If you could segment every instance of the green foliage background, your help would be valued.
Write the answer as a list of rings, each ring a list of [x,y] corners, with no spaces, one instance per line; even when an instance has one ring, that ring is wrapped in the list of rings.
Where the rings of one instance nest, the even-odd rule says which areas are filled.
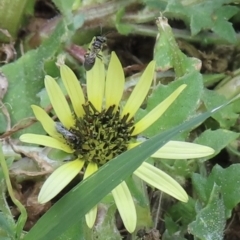
[[[86,49],[93,36],[99,34],[99,26],[92,29],[88,24],[93,19],[104,19],[102,28],[113,29],[124,35],[132,34],[155,37],[155,43],[153,57],[157,64],[157,80],[159,84],[148,98],[146,107],[137,113],[137,119],[139,119],[170,94],[179,85],[186,83],[188,87],[161,118],[144,132],[144,136],[151,138],[142,144],[142,148],[136,148],[119,156],[87,180],[82,182],[57,202],[36,224],[29,232],[23,230],[23,221],[27,216],[23,206],[19,205],[20,217],[17,221],[10,210],[8,195],[11,191],[7,183],[11,168],[21,157],[18,153],[8,152],[8,142],[2,141],[0,180],[0,238],[8,240],[13,239],[108,239],[121,239],[120,233],[114,233],[115,226],[114,215],[116,210],[112,199],[108,197],[104,198],[122,179],[126,179],[136,201],[136,206],[140,220],[136,231],[131,237],[136,240],[137,230],[146,227],[150,229],[155,227],[151,214],[149,199],[145,191],[145,186],[139,187],[130,175],[143,161],[147,159],[174,177],[187,188],[191,197],[188,203],[171,203],[163,216],[165,222],[162,240],[175,239],[181,240],[188,239],[193,235],[194,239],[207,240],[224,240],[225,229],[234,209],[240,201],[239,124],[239,100],[227,105],[231,99],[239,95],[239,68],[231,69],[231,75],[225,72],[205,74],[200,72],[201,60],[187,56],[180,48],[176,39],[181,39],[206,46],[214,46],[225,44],[237,48],[240,38],[234,27],[234,23],[239,23],[240,10],[238,1],[223,0],[183,1],[176,0],[164,1],[151,0],[135,1],[101,1],[101,5],[94,1],[65,1],[53,0],[60,14],[54,18],[52,32],[39,31],[40,44],[36,49],[32,49],[28,42],[24,42],[26,51],[21,55],[17,44],[17,59],[11,63],[3,64],[0,69],[7,79],[8,87],[6,95],[0,95],[10,116],[11,125],[20,130],[14,132],[12,139],[16,140],[24,132],[44,133],[40,125],[35,124],[25,128],[31,121],[32,114],[30,104],[46,106],[48,101],[44,88],[43,80],[45,73],[57,78],[59,74],[55,63],[61,54],[67,55],[68,62],[81,77],[80,81],[85,82],[84,68],[66,53],[66,48],[74,41]],[[215,159],[204,158],[197,160],[168,161],[164,159],[160,161],[147,158],[166,141],[174,138],[191,141],[215,148]],[[5,0],[0,8],[0,29],[8,29],[13,41],[17,40],[17,30],[26,24],[29,15],[33,15],[34,9],[32,2],[15,0],[13,5],[8,5],[9,0]],[[101,200],[107,207],[107,218],[97,230],[88,230],[83,220],[84,214]],[[14,129],[8,129],[9,123],[4,111],[0,111],[0,133],[4,135]],[[184,32],[171,26],[166,19],[184,22]],[[164,85],[164,73],[171,73],[171,81]],[[141,5],[135,11],[129,12],[127,7],[136,4]],[[24,148],[19,142],[18,146],[28,153],[36,149],[32,147]],[[1,33],[0,42],[5,43],[11,40]],[[220,156],[222,166],[213,162]],[[162,20],[157,25],[153,24],[160,15]],[[20,4],[19,11],[12,11]],[[221,106],[217,112],[211,110]],[[39,147],[38,152],[46,155]],[[218,155],[224,151],[226,155]],[[167,197],[163,200],[169,202]]]

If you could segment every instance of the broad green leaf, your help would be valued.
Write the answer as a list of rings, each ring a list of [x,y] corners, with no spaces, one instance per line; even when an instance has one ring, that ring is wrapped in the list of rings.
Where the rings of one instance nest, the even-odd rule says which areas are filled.
[[[178,224],[169,216],[167,214],[164,219],[165,225],[166,230],[165,230],[163,235],[163,239],[169,239],[170,236],[171,238],[173,234],[179,230]]]
[[[181,177],[183,184],[185,183],[186,179],[190,176],[192,172],[196,171],[197,167],[197,162],[196,160],[190,161],[188,159],[183,160],[185,159],[179,161],[177,160],[173,160],[174,162],[173,167],[171,172],[171,176],[178,176],[179,179],[181,175]],[[166,164],[169,161],[165,160]]]
[[[187,74],[175,81],[166,86],[162,85],[159,86],[148,99],[147,108],[144,110],[139,110],[136,117],[139,119],[144,116],[159,103],[172,93],[176,88],[183,84],[187,84],[187,86],[174,102],[160,118],[150,127],[144,131],[143,135],[148,137],[171,128],[187,120],[191,116],[195,115],[195,112],[198,107],[201,96],[203,89],[203,85],[201,75],[196,71]]]
[[[192,35],[196,35],[197,34],[202,30],[206,29],[210,29],[213,25],[213,21],[212,16],[216,8],[219,7],[220,3],[218,3],[211,1],[205,1],[198,4],[188,7],[188,13],[191,23],[190,21],[190,26],[192,34]],[[191,13],[191,11],[196,11],[196,14],[192,13],[194,12]]]
[[[190,25],[192,35],[197,35],[200,31],[209,29],[213,31],[221,37],[231,43],[236,42],[236,34],[233,28],[231,23],[227,21],[236,14],[240,10],[236,6],[232,6],[224,5],[228,3],[224,0],[213,1],[211,0],[202,1],[191,4],[186,3],[186,4],[177,0],[170,0],[166,9],[166,13],[173,15],[183,20],[186,24]]]
[[[77,14],[79,15],[75,15],[73,18],[73,26],[75,30],[79,29],[84,23],[84,21],[85,19],[83,14]]]
[[[65,25],[62,20],[58,25],[53,33],[38,49],[29,51],[15,62],[3,66],[0,70],[4,73],[7,78],[9,82],[9,86],[8,91],[4,99],[9,105],[6,105],[10,113],[11,121],[13,125],[22,119],[28,117],[33,116],[30,106],[32,104],[37,104],[38,106],[39,100],[36,95],[43,87],[44,71],[43,67],[46,60],[54,56],[61,46],[63,40],[64,34],[66,38],[66,32]],[[28,131],[39,133],[43,130],[41,129],[39,124],[35,124],[23,132]]]
[[[217,184],[220,188],[220,192],[222,196],[224,202],[226,218],[230,217],[232,209],[240,202],[240,187],[239,183],[240,175],[240,164],[234,164],[227,168],[224,169],[218,165],[215,166],[207,179],[203,177],[198,174],[193,174],[192,181],[193,179],[193,185],[196,192],[199,198],[206,204],[213,188],[214,184]]]
[[[232,25],[233,24],[229,22],[224,19],[225,20],[220,20],[217,22],[215,24],[212,28],[213,31],[223,39],[224,39],[231,43],[235,43],[237,40],[237,36],[235,31]]]
[[[71,12],[72,11],[72,7],[75,1],[76,0],[63,1],[65,0],[53,0],[54,3],[61,12],[63,15],[68,12]]]
[[[0,238],[1,240],[3,236],[8,237],[6,236],[13,238],[15,235],[14,229],[15,227],[9,220],[1,211],[0,213]]]
[[[217,154],[229,144],[233,141],[238,138],[240,134],[238,133],[223,129],[218,129],[213,131],[211,130],[207,130],[200,135],[194,142],[200,144],[205,145],[211,147],[215,150],[215,154]],[[210,158],[208,157],[204,157],[206,158],[201,158],[201,161],[204,161]]]
[[[175,233],[177,234],[171,234],[167,231],[169,230],[165,230],[164,234],[162,236],[162,240],[186,240],[188,239],[182,236],[178,236],[181,234],[178,232]],[[182,235],[184,235],[183,233]]]
[[[184,236],[186,233],[186,231],[188,224],[195,220],[196,213],[195,208],[195,200],[191,198],[190,197],[188,203],[185,203],[179,202],[172,206],[167,212],[164,217],[164,221],[165,223],[166,229],[163,235],[163,239],[169,239],[167,240],[178,239],[185,239]]]
[[[172,206],[168,212],[168,214],[172,217],[174,221],[178,221],[178,219],[181,219],[181,224],[185,226],[187,225],[194,220],[195,216],[195,200],[191,198],[190,198],[188,202],[186,203],[179,202]],[[184,218],[182,217],[183,215],[184,217]]]
[[[219,109],[218,107],[211,112],[207,112],[182,124],[175,128],[157,135],[138,146],[124,153],[113,159],[102,167],[95,173],[83,181],[75,187],[67,194],[58,201],[36,224],[25,237],[24,240],[54,239],[66,231],[72,224],[80,221],[88,211],[100,201],[114,188],[121,182],[129,176],[140,166],[143,161],[168,141],[174,136],[182,131],[192,127],[208,118],[211,114]]]
[[[223,239],[223,235],[225,224],[225,208],[223,200],[221,193],[220,187],[215,184],[214,184],[209,200],[205,207],[198,212],[196,217],[196,221],[192,222],[188,227],[188,231],[196,237],[202,240],[221,240]]]
[[[73,31],[69,32],[70,35],[74,34],[75,30],[79,29],[83,24],[85,18],[83,13],[79,13],[78,11],[73,12],[79,8],[81,4],[81,2],[77,0],[72,0],[68,1],[62,0],[53,0],[53,1],[56,6],[60,11],[64,18],[67,23],[68,27]]]
[[[217,10],[214,15],[214,19],[216,19],[212,28],[213,31],[221,37],[231,43],[235,43],[237,40],[237,36],[235,31],[232,25],[233,24],[227,21],[227,20],[234,16],[239,10],[240,9],[234,6],[223,6]]]
[[[0,29],[3,30],[7,30],[10,35],[10,38],[5,35],[0,30],[0,42],[13,42],[17,39],[19,31],[23,24],[26,19],[27,15],[33,15],[33,10],[34,8],[33,1],[27,0],[14,0],[16,1],[1,0],[0,9]]]
[[[198,33],[203,29],[205,29],[211,27],[213,21],[211,17],[214,10],[219,7],[221,6],[221,0],[217,1],[204,1],[197,3],[187,5],[183,5],[180,1],[175,0],[171,0],[168,5],[166,11],[172,13],[172,14],[176,13],[176,16],[182,19],[187,23],[190,25],[192,35],[196,35]]]
[[[230,105],[225,108],[214,114],[212,117],[219,123],[220,127],[228,129],[234,125],[238,117],[238,114],[235,113],[233,107],[233,105]],[[211,90],[205,89],[202,98],[205,106],[207,110],[209,110],[226,102],[226,98],[216,92]]]
[[[182,76],[187,73],[195,69],[197,69],[197,66],[200,65],[200,61],[196,59],[192,59],[187,57],[183,54],[179,48],[177,43],[176,42],[171,28],[168,24],[167,19],[163,17],[159,17],[157,21],[157,25],[158,27],[159,33],[157,37],[154,49],[154,59],[156,62],[156,69],[160,71],[165,71],[169,69],[170,68],[174,68],[175,73],[177,78]]]
[[[214,167],[209,177],[209,179],[208,183],[212,184],[211,181],[213,182],[214,181],[217,185],[221,187],[221,191],[223,198],[226,211],[226,217],[230,217],[232,209],[240,202],[240,186],[239,184],[240,164],[234,164],[229,167],[225,169],[217,165]]]
[[[193,173],[192,178],[192,182],[195,193],[196,192],[198,200],[206,204],[209,196],[208,195],[206,188],[207,184],[207,179],[206,177],[199,174]]]

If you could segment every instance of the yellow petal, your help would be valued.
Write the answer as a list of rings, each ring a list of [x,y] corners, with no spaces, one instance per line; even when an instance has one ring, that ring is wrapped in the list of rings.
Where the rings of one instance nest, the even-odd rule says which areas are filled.
[[[87,91],[88,99],[94,106],[99,113],[102,109],[103,98],[104,94],[105,82],[105,72],[104,65],[101,60],[97,57],[94,65],[92,69],[86,72],[87,84]]]
[[[84,179],[85,179],[91,175],[98,170],[98,167],[96,163],[90,162],[87,167],[84,174]]]
[[[74,111],[79,118],[83,116],[84,115],[84,111],[82,106],[85,102],[84,94],[80,85],[80,83],[73,72],[69,67],[65,65],[61,65],[60,68],[61,77],[65,87],[71,100]]]
[[[124,74],[121,63],[115,53],[116,52],[112,52],[110,61],[107,73],[106,79],[105,98],[106,104],[106,108],[107,110],[110,106],[115,105],[115,110],[117,110],[117,106],[118,106],[123,94],[125,78],[124,79]]]
[[[162,115],[169,107],[175,100],[179,95],[185,88],[188,85],[184,84],[179,87],[169,96],[163,101],[159,104],[153,109],[144,117],[138,122],[135,125],[134,132],[133,130],[132,136],[138,135],[138,134],[142,132],[150,126],[157,120],[162,116]]]
[[[35,144],[41,145],[49,147],[58,149],[68,153],[72,153],[75,151],[72,149],[66,144],[65,143],[58,140],[54,138],[47,136],[35,134],[24,134],[20,136],[20,140],[23,142]]]
[[[170,176],[164,172],[157,168],[149,164],[150,163],[143,162],[143,164],[133,173],[137,176],[150,185],[168,194],[181,201],[186,202],[188,201],[188,195],[178,182],[177,182]]]
[[[97,214],[97,206],[94,206],[85,216],[86,223],[89,228],[92,228],[93,227],[96,220]],[[89,163],[84,174],[84,179],[86,178],[98,170],[98,167],[96,163]]]
[[[81,170],[84,164],[84,161],[78,159],[64,164],[55,170],[48,178],[43,185],[40,191],[38,198],[38,202],[42,204],[47,202],[49,201],[57,195]]]
[[[128,150],[129,150],[139,145],[140,143],[141,145],[141,142],[137,142],[135,143],[129,143],[128,146]]]
[[[139,81],[135,87],[132,93],[123,109],[121,117],[129,113],[128,120],[132,118],[143,102],[150,88],[153,78],[155,66],[155,61],[151,61],[143,73]]]
[[[124,225],[128,232],[133,233],[136,227],[137,219],[137,218],[135,206],[130,192],[126,183],[124,181],[116,187],[112,192],[114,199],[120,215],[124,224]]]
[[[48,93],[49,98],[52,105],[57,116],[64,126],[68,129],[74,125],[75,121],[72,114],[69,106],[64,95],[61,90],[59,86],[53,78],[49,76],[45,76],[45,86]]]
[[[41,124],[46,132],[51,136],[55,138],[56,138],[61,141],[62,137],[61,136],[56,130],[56,124],[52,118],[41,108],[40,107],[35,105],[31,105],[33,111],[36,118]]]
[[[214,154],[214,149],[210,148],[210,147],[197,144],[193,143],[177,141],[169,141],[156,152],[151,156],[155,158],[175,159],[188,159],[205,157]]]
[[[96,220],[97,214],[97,206],[94,206],[85,216],[86,223],[89,228],[91,229],[93,227]]]

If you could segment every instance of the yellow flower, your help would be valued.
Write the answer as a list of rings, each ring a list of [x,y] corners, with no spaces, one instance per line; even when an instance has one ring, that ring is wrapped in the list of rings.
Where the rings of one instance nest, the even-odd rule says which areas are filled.
[[[33,104],[32,108],[35,115],[49,136],[33,134],[23,134],[19,139],[24,142],[42,145],[62,150],[75,156],[75,160],[69,162],[62,165],[51,174],[44,184],[39,194],[38,199],[40,203],[44,203],[50,200],[55,196],[83,169],[85,178],[98,170],[98,168],[118,155],[139,144],[137,135],[146,129],[158,119],[167,109],[184,89],[187,86],[184,84],[179,87],[168,97],[143,118],[138,122],[134,123],[134,116],[147,95],[152,82],[155,66],[155,62],[151,61],[143,73],[139,81],[125,105],[121,108],[120,104],[124,88],[125,79],[122,67],[115,53],[113,51],[106,76],[104,66],[101,61],[97,58],[95,64],[91,70],[86,72],[87,82],[87,98],[84,94],[79,82],[73,72],[65,65],[60,66],[61,78],[69,96],[71,104],[69,105],[59,86],[53,78],[49,76],[45,76],[45,86],[53,108],[60,122],[54,122],[43,109]],[[188,202],[188,196],[180,184],[164,172],[148,163],[144,162],[134,173],[137,176],[152,186],[184,202]],[[155,153],[152,157],[159,158],[164,158],[183,159],[204,157],[213,154],[214,150],[208,147],[195,144],[175,141],[170,141]],[[112,194],[122,219],[127,230],[132,233],[135,229],[137,220],[136,216],[136,212],[133,199],[125,181],[112,190]],[[87,225],[91,228],[94,224],[97,212],[97,207],[94,207],[86,216]]]

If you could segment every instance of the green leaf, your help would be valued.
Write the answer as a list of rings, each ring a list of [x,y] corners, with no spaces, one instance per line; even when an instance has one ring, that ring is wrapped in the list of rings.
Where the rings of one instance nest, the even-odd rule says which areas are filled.
[[[191,198],[190,198],[188,202],[186,203],[179,202],[172,206],[168,212],[169,216],[171,216],[173,220],[173,221],[178,222],[182,225],[186,226],[187,225],[195,219],[195,200]],[[174,233],[173,230],[172,233]]]
[[[53,57],[59,49],[63,40],[63,37],[66,32],[65,25],[62,20],[58,25],[53,33],[38,49],[29,51],[15,62],[3,66],[0,70],[4,73],[7,78],[9,82],[9,86],[7,94],[3,101],[7,102],[11,107],[9,110],[11,119],[11,123],[14,125],[21,119],[29,117],[34,115],[33,114],[29,104],[38,104],[39,100],[36,94],[42,89],[44,85],[43,81],[44,77],[44,71],[43,67],[46,60]],[[39,124],[35,124],[23,132],[28,131],[36,133],[41,133],[42,129]]]
[[[238,138],[240,134],[238,133],[223,129],[218,129],[214,131],[211,130],[207,130],[200,135],[194,142],[200,144],[205,145],[211,147],[215,150],[215,154],[217,154],[229,144],[233,141]],[[205,161],[209,159],[209,157],[204,157],[206,158],[201,158],[201,161]]]
[[[196,237],[202,240],[221,240],[223,239],[223,235],[225,224],[225,208],[221,194],[220,187],[215,184],[214,185],[211,194],[210,198],[208,201],[207,205],[197,213],[196,221],[192,222],[188,227],[189,232],[195,236]]]
[[[77,10],[74,14],[73,12],[74,10],[78,9],[81,3],[77,0],[71,0],[67,1],[63,0],[53,0],[53,1],[56,6],[60,11],[64,18],[67,23],[69,29],[73,30],[69,32],[69,35],[73,35],[77,29],[79,29],[84,23],[85,18],[83,13],[79,13]],[[76,9],[74,9],[75,7]]]
[[[70,0],[66,1],[62,0],[53,0],[53,1],[56,6],[65,17],[69,15],[72,11],[72,7],[75,1],[76,0]]]
[[[203,30],[212,30],[221,37],[231,43],[235,43],[237,39],[236,34],[233,28],[231,23],[227,21],[239,11],[238,7],[225,5],[225,4],[229,3],[225,0],[220,0],[216,1],[208,0],[198,2],[191,4],[187,4],[189,3],[184,4],[176,0],[169,1],[166,11],[169,14],[182,19],[186,24],[190,24],[191,31],[192,35],[196,35]]]
[[[226,216],[229,217],[231,216],[231,212],[234,207],[240,202],[240,186],[238,181],[240,172],[240,164],[234,164],[229,167],[225,169],[224,169],[218,165],[217,165],[213,168],[212,172],[209,177],[209,182],[213,181],[222,188],[221,189],[221,190],[224,201],[224,203],[226,210]]]
[[[125,13],[125,8],[121,7],[123,8],[120,8],[116,14],[115,24],[116,28],[120,34],[127,35],[132,32],[133,28],[128,24],[124,23],[121,22],[121,20]]]
[[[77,222],[74,224],[70,227],[69,227],[67,231],[66,231],[60,236],[56,239],[54,240],[64,240],[68,239],[75,240],[84,240],[86,239],[84,235],[83,223],[81,222]]]
[[[20,214],[18,217],[17,224],[16,222],[15,232],[16,238],[20,238],[22,232],[27,219],[27,212],[25,208],[17,198],[15,197],[13,189],[11,183],[8,166],[3,154],[1,142],[0,144],[0,165],[1,167],[8,192],[9,195],[13,204],[15,204],[18,209],[20,213]],[[12,220],[11,217],[7,217],[9,218],[9,222]],[[5,216],[7,216],[6,214]]]
[[[213,1],[204,1],[200,3],[189,7],[188,9],[188,13],[191,20],[190,26],[191,28],[192,35],[195,35],[201,31],[201,30],[210,29],[214,24],[212,17],[213,14],[215,9],[220,6],[221,3],[218,0],[218,3],[217,3]],[[192,12],[190,11],[196,11],[195,14]]]
[[[11,39],[5,35],[0,31],[0,42],[8,42],[15,41],[17,38],[18,33],[23,24],[25,20],[27,15],[33,14],[34,4],[33,6],[33,1],[27,0],[14,0],[16,1],[1,0],[0,9],[0,29],[2,30],[6,30],[9,32]]]
[[[192,172],[193,172],[197,169],[197,165],[196,167],[197,162],[195,160],[195,164],[188,160],[184,159],[179,161],[175,159],[171,173],[171,175],[176,177],[179,178],[181,177],[183,184],[185,183],[186,179],[187,177],[188,179]],[[164,160],[165,164],[169,164],[168,160]],[[183,177],[185,178],[182,178]]]
[[[236,43],[237,40],[237,36],[235,31],[231,23],[225,20],[220,20],[216,22],[212,28],[212,30],[222,38],[226,40],[231,43]]]
[[[193,174],[192,181],[193,179],[193,185],[198,195],[199,199],[202,199],[205,203],[207,202],[213,187],[216,183],[221,189],[220,190],[224,202],[226,218],[230,217],[232,209],[240,202],[240,187],[239,183],[240,169],[240,164],[234,164],[229,167],[225,169],[224,169],[218,165],[215,166],[212,171],[208,178],[203,180],[199,179],[201,178],[204,179],[198,174]]]
[[[204,203],[207,203],[208,197],[209,197],[207,191],[206,192],[207,179],[203,176],[199,174],[193,173],[192,176],[192,182],[194,189],[197,194],[199,200]]]
[[[15,234],[14,231],[14,227],[15,227],[12,222],[11,223],[1,211],[0,213],[0,238],[1,240],[4,235],[5,235],[6,238],[8,236],[13,238]]]
[[[176,42],[171,28],[168,23],[166,18],[162,17],[159,17],[157,21],[157,25],[158,27],[159,33],[157,37],[154,49],[154,59],[156,62],[156,66],[157,70],[161,71],[165,71],[169,69],[170,68],[174,68],[176,76],[176,77],[180,77],[189,72],[197,68],[195,67],[200,64],[200,61],[196,59],[192,59],[187,57],[183,54],[179,48],[177,43]]]
[[[178,225],[171,217],[167,215],[166,217],[165,215],[164,221],[165,223],[165,227],[166,229],[163,236],[163,239],[169,239],[170,236],[171,238],[173,234],[178,231]]]
[[[167,5],[168,4],[164,1],[152,0],[143,0],[144,4],[150,8],[154,9],[158,9],[162,12],[164,11]]]
[[[216,73],[212,74],[204,74],[203,77],[204,86],[207,87],[213,86],[214,85],[226,77],[226,74],[225,73],[221,73],[217,74]]]
[[[156,134],[160,132],[171,128],[187,120],[191,116],[195,115],[195,112],[198,107],[199,101],[200,100],[203,88],[202,78],[200,73],[196,71],[187,74],[175,81],[166,86],[162,85],[159,86],[158,89],[155,89],[152,95],[149,97],[147,107],[145,110],[139,110],[136,117],[138,120],[152,110],[156,105],[162,101],[173,92],[176,88],[185,83],[188,86],[184,90],[176,100],[158,120],[143,133],[143,135],[148,137]]]
[[[168,230],[166,230],[162,236],[162,240],[187,240],[187,238],[180,236],[178,235],[180,235],[179,232],[175,232],[177,233],[173,235],[168,232]],[[184,235],[183,233],[182,235]]]
[[[113,159],[102,167],[95,173],[83,181],[57,202],[37,223],[24,238],[25,240],[54,239],[68,229],[72,224],[80,221],[88,211],[106,196],[109,192],[130,175],[140,166],[143,161],[173,137],[181,131],[194,126],[203,121],[211,115],[216,109],[211,112],[205,113],[184,123],[173,129],[157,135],[138,146],[124,153]]]
[[[3,113],[1,111],[0,114],[0,124],[1,122],[0,127],[0,133],[4,133],[6,131],[7,125],[7,120]]]
[[[133,176],[125,180],[127,184],[133,198],[137,199],[137,204],[141,207],[146,208],[144,207],[149,207],[149,200],[148,196],[146,192],[146,183],[139,178],[133,175]]]
[[[80,14],[79,15],[75,15],[73,18],[73,25],[75,30],[79,29],[84,23],[84,19],[85,21],[84,15]]]
[[[165,214],[164,219],[166,229],[162,237],[163,240],[185,240],[187,239],[183,237],[186,235],[186,231],[188,224],[195,220],[196,213],[195,208],[195,201],[191,197],[187,203],[185,203],[179,202],[172,206],[167,212],[167,214]]]
[[[221,37],[231,43],[235,43],[237,40],[237,36],[235,31],[232,25],[233,24],[227,21],[227,20],[234,16],[239,10],[239,8],[234,6],[223,6],[220,8],[215,12],[214,19],[216,19],[216,20],[212,28],[213,31]]]
[[[233,105],[229,105],[229,106],[214,114],[212,117],[219,123],[220,127],[228,129],[234,125],[238,117],[238,113],[237,115],[234,111]],[[216,92],[211,90],[205,89],[202,98],[206,108],[208,110],[220,105],[227,101],[225,97]]]

